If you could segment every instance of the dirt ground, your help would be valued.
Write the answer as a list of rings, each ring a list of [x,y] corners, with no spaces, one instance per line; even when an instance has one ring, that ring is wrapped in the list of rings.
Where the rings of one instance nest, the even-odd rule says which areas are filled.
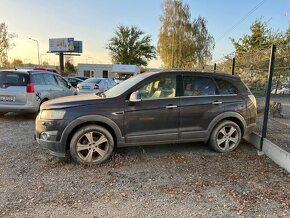
[[[34,115],[9,114],[0,120],[0,217],[7,217],[150,217],[290,217],[290,175],[275,164],[265,156],[258,156],[254,146],[244,143],[234,152],[227,154],[219,154],[212,151],[205,145],[198,143],[148,146],[117,149],[112,159],[100,166],[86,167],[74,164],[71,160],[62,161],[51,157],[46,150],[38,146],[33,139],[34,125]]]

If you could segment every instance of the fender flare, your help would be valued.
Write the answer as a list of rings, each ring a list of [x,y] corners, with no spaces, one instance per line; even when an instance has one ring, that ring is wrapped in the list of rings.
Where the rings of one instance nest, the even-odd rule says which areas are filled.
[[[235,118],[239,120],[241,122],[244,133],[247,128],[247,125],[245,119],[244,120],[243,116],[236,112],[225,112],[221,114],[220,114],[213,119],[209,125],[208,129],[208,133],[207,140],[208,140],[215,126],[221,121],[227,118]]]
[[[120,129],[116,123],[110,119],[104,116],[98,115],[87,115],[85,116],[79,117],[68,124],[64,130],[61,136],[61,143],[66,145],[67,140],[69,135],[72,131],[72,130],[78,126],[87,122],[100,122],[105,124],[111,127],[113,130],[115,134],[117,140],[116,144],[117,142],[121,143],[124,142],[124,137],[122,137],[122,134]]]

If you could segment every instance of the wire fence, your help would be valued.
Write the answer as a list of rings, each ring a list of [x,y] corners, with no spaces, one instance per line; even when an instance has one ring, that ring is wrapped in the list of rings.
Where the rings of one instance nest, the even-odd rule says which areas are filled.
[[[275,58],[272,79],[272,84],[270,84],[270,98],[269,111],[266,128],[267,131],[266,138],[290,153],[290,51],[289,47],[281,46],[277,46],[275,52]],[[267,85],[268,83],[269,67],[271,52],[271,47],[267,46],[256,50],[252,52],[248,52],[245,54],[240,54],[232,53],[216,61],[216,70],[230,72],[234,71],[234,74],[239,75],[248,86],[256,97],[257,101],[258,112],[256,132],[260,135],[262,135],[264,115],[266,111],[265,109]],[[208,66],[204,68],[211,71],[215,66]]]

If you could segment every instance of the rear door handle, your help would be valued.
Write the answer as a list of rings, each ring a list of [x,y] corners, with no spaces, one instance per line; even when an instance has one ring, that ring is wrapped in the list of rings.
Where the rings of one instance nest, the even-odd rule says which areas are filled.
[[[224,103],[220,101],[215,101],[211,103],[214,105],[218,105]]]
[[[168,109],[177,108],[177,105],[169,105],[165,107]]]

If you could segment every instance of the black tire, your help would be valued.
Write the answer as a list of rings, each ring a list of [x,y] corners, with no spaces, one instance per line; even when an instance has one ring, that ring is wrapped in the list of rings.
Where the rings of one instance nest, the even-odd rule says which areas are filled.
[[[236,149],[240,143],[242,138],[242,133],[240,127],[234,122],[228,120],[224,120],[226,121],[223,121],[218,124],[217,125],[212,132],[209,143],[212,149],[220,153],[225,153],[230,152]]]
[[[114,147],[114,140],[110,132],[106,129],[100,126],[96,125],[87,125],[78,130],[73,136],[70,143],[70,153],[72,158],[78,163],[86,165],[95,165],[100,164],[106,161],[112,155]]]

